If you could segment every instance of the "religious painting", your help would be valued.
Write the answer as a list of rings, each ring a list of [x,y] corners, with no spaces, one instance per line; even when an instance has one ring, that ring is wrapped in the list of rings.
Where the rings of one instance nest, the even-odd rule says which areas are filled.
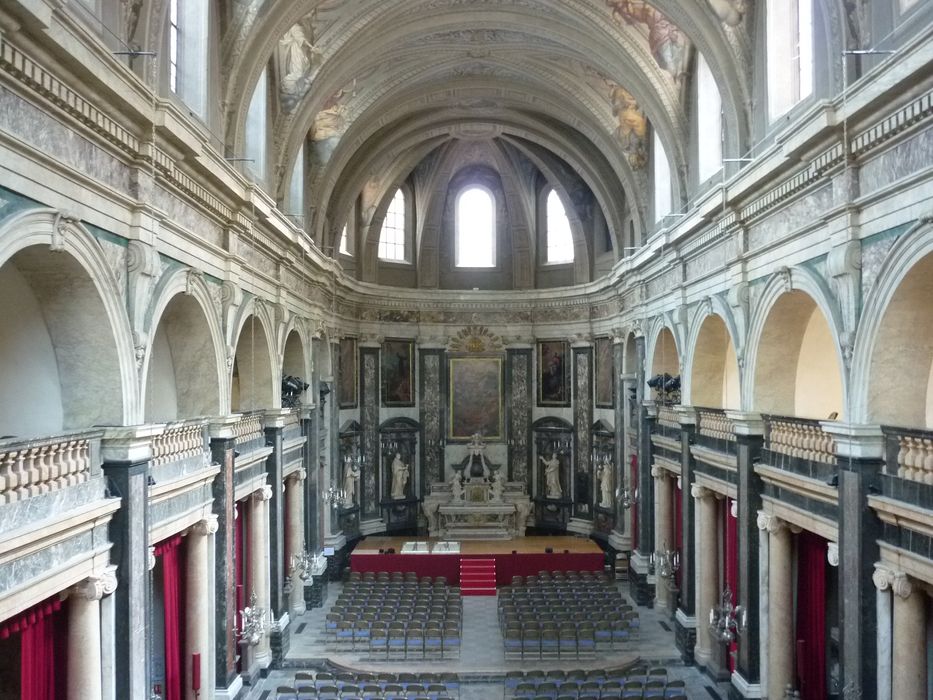
[[[570,354],[568,341],[558,340],[546,340],[537,342],[538,378],[538,406],[569,406],[571,398],[570,377]]]
[[[466,357],[452,357],[449,361],[449,439],[467,441],[477,433],[487,440],[501,440],[503,436],[503,358],[499,356],[470,356]]]
[[[339,345],[339,366],[338,401],[340,408],[355,408],[358,404],[358,367],[357,338],[341,338]]]
[[[405,407],[414,405],[414,379],[413,375],[414,359],[414,344],[413,340],[397,339],[386,339],[382,344],[381,357],[382,402],[385,407]]]
[[[614,402],[615,374],[613,370],[613,346],[609,337],[600,337],[595,339],[595,404],[597,408],[613,408]]]

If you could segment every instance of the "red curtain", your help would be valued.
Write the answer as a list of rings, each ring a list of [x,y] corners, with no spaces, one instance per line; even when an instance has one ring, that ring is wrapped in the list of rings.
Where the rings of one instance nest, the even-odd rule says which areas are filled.
[[[630,509],[632,520],[632,545],[633,549],[638,549],[638,508],[637,501],[633,500],[633,504]],[[635,492],[638,487],[638,469],[637,456],[633,454],[631,458],[631,470],[630,493],[634,496]],[[639,492],[639,497],[642,495]]]
[[[674,532],[674,550],[679,553],[680,558],[683,556],[683,530],[682,507],[682,490],[675,481],[673,492]],[[675,585],[679,588],[681,587],[682,577],[679,567],[675,573]]]
[[[65,627],[66,619],[61,600],[55,596],[0,624],[0,639],[6,639],[18,634],[20,638],[21,663],[20,668],[21,700],[52,700],[65,695],[66,677],[64,670],[64,662],[67,657],[65,648],[67,631]]]
[[[806,530],[798,534],[797,612],[796,616],[797,630],[797,680],[802,700],[821,700],[826,697],[826,641],[825,632],[826,610],[826,558],[827,540]]]
[[[155,546],[156,557],[161,557],[164,605],[165,686],[163,696],[165,700],[182,700],[184,696],[184,657],[183,622],[184,618],[183,595],[184,565],[181,535],[176,535]]]
[[[733,500],[727,498],[724,502],[724,535],[725,539],[724,554],[724,581],[732,592],[734,606],[738,603],[739,596],[738,581],[738,563],[737,518],[732,515]],[[730,672],[735,671],[735,659],[737,651],[737,642],[733,641],[729,647],[728,661]]]

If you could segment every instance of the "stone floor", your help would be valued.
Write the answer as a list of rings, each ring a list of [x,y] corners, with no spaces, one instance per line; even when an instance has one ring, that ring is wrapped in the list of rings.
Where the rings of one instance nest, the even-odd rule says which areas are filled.
[[[462,681],[461,700],[496,700],[503,697],[503,678],[506,671],[563,668],[612,668],[639,661],[648,665],[667,667],[669,679],[685,679],[688,697],[706,700],[727,700],[729,684],[712,682],[691,666],[684,666],[675,648],[670,618],[647,608],[638,608],[641,621],[641,634],[625,650],[599,654],[593,660],[543,661],[505,661],[502,641],[497,622],[497,605],[495,597],[467,597],[463,599],[463,637],[461,658],[457,660],[371,661],[362,654],[338,653],[325,647],[323,631],[325,614],[339,595],[340,584],[330,584],[324,607],[314,609],[292,620],[290,650],[286,658],[286,668],[270,671],[268,677],[249,694],[250,700],[266,700],[274,697],[275,688],[280,685],[292,685],[295,671],[313,669],[326,662],[337,666],[359,671],[454,672],[459,674]]]

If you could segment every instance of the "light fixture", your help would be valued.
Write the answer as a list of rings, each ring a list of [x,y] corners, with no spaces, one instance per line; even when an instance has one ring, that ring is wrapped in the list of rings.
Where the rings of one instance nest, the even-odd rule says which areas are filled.
[[[332,507],[337,507],[344,500],[345,496],[343,489],[339,489],[333,482],[327,489],[322,492],[322,499],[324,503],[329,505]]]
[[[258,602],[255,592],[251,592],[249,599],[249,605],[240,611],[241,626],[238,635],[241,642],[245,642],[250,646],[256,646],[261,640],[265,631],[265,625],[266,611],[258,606]]]
[[[310,577],[314,561],[313,557],[304,549],[299,552],[291,555],[290,559],[291,571],[292,575],[297,573],[301,581],[305,581]]]
[[[656,575],[665,579],[671,579],[680,567],[680,556],[678,550],[669,550],[665,542],[662,549],[651,553],[649,560],[651,565],[654,567]]]
[[[710,609],[709,618],[709,633],[714,640],[722,643],[729,644],[735,641],[736,637],[744,634],[747,627],[747,612],[742,605],[733,606],[733,592],[727,584],[721,595],[720,605]]]
[[[309,388],[309,384],[303,381],[300,377],[288,375],[284,375],[281,382],[282,404],[282,408],[294,408],[300,405],[300,395]]]
[[[638,503],[639,499],[639,495],[637,487],[633,490],[627,487],[617,489],[616,494],[617,499],[623,509],[628,510]]]

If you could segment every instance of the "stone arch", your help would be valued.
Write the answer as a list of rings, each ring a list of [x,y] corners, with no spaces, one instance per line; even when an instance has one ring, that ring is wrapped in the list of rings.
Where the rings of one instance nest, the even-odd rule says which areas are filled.
[[[636,336],[635,331],[629,331],[625,337],[623,355],[623,373],[635,375],[638,369],[637,365],[638,359],[637,359]]]
[[[842,322],[828,291],[816,275],[803,268],[782,268],[769,280],[761,294],[750,324],[746,350],[747,379],[743,385],[743,403],[745,408],[759,412],[811,418],[826,419],[835,412],[840,420],[847,415],[847,387],[840,341]]]
[[[298,377],[310,386],[301,396],[302,403],[314,403],[309,401],[308,392],[311,392],[312,376],[311,346],[303,323],[293,320],[286,329],[285,340],[282,353],[281,372],[283,377],[287,375]]]
[[[645,373],[647,378],[659,373],[667,372],[673,376],[680,374],[680,345],[675,330],[676,326],[664,317],[658,317],[654,321],[648,335],[645,357]]]
[[[930,224],[925,222],[901,238],[890,250],[867,297],[855,341],[852,372],[852,421],[929,428],[933,427],[933,265],[933,238],[930,234]]]
[[[279,377],[278,357],[274,349],[274,326],[265,302],[253,298],[243,305],[232,336],[233,360],[230,377],[231,412],[239,412],[279,407],[281,391]]]
[[[146,317],[149,340],[141,371],[141,412],[143,422],[163,422],[200,416],[221,415],[228,410],[229,398],[221,323],[205,280],[190,269],[181,269],[167,275],[158,283]]]
[[[725,304],[719,298],[704,300],[696,310],[691,323],[686,346],[682,395],[684,404],[707,407],[741,409],[741,379],[739,346],[735,341],[737,335],[732,316]]]
[[[17,300],[6,305],[4,338],[0,343],[0,354],[5,366],[18,368],[0,379],[0,394],[9,410],[0,411],[0,434],[42,435],[103,424],[119,425],[135,423],[138,398],[132,335],[120,286],[98,242],[78,221],[52,209],[34,209],[12,216],[0,228],[0,283],[5,301]]]

